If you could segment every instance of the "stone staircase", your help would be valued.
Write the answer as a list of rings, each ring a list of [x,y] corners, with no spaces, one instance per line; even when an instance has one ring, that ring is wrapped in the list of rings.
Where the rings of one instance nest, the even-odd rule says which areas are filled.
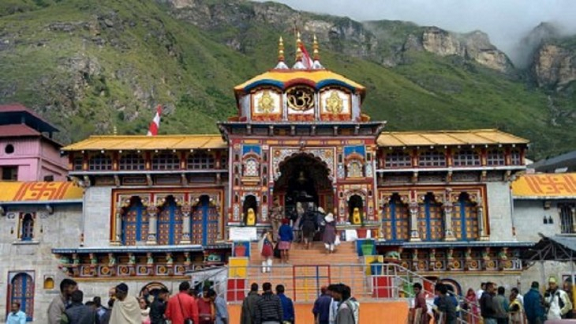
[[[274,287],[279,284],[283,284],[286,290],[286,294],[297,302],[313,302],[319,294],[320,287],[333,283],[344,283],[351,287],[353,295],[360,297],[367,297],[371,294],[368,285],[364,268],[357,254],[355,242],[342,242],[334,254],[326,254],[322,242],[314,242],[310,249],[305,249],[302,244],[294,243],[290,251],[290,259],[288,264],[281,264],[279,259],[274,258],[274,264],[270,273],[262,273],[262,259],[258,252],[258,243],[252,243],[251,248],[252,253],[250,258],[247,277],[249,281],[258,283],[271,282]]]

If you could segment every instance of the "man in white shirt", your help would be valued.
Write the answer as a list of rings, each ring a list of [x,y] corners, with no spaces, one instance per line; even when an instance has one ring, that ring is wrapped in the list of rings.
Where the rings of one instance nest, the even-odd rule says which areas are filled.
[[[480,286],[480,288],[476,293],[477,300],[480,300],[486,288],[486,283],[484,282],[482,282]]]
[[[15,301],[11,304],[11,311],[8,315],[6,320],[6,324],[26,324],[26,314],[22,311],[20,309],[21,306],[19,302]]]

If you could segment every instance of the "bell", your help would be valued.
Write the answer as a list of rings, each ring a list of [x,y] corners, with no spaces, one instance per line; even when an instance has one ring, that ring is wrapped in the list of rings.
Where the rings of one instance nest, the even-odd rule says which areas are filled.
[[[301,184],[306,182],[307,180],[304,174],[304,171],[300,171],[299,176],[297,180]]]

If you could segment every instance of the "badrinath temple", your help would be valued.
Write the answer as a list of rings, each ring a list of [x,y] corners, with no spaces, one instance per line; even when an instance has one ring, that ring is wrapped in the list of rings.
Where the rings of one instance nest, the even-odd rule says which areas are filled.
[[[185,134],[149,136],[127,135],[96,135],[64,147],[51,137],[58,129],[22,105],[0,105],[0,247],[0,318],[5,318],[11,302],[20,300],[30,322],[44,323],[48,304],[59,292],[58,283],[64,278],[74,278],[87,297],[100,296],[106,301],[109,288],[125,281],[134,294],[164,286],[175,292],[180,281],[189,279],[198,271],[229,265],[259,265],[259,257],[253,241],[270,225],[271,210],[280,207],[291,216],[299,205],[334,213],[343,243],[341,252],[326,257],[320,251],[306,264],[328,266],[334,274],[342,261],[337,259],[352,238],[373,244],[372,260],[393,259],[398,266],[428,279],[449,284],[460,294],[489,280],[526,291],[532,280],[543,280],[544,275],[570,276],[570,266],[557,262],[540,262],[523,258],[542,238],[575,233],[576,174],[528,174],[525,157],[530,143],[526,139],[494,129],[387,132],[386,121],[373,121],[363,111],[366,87],[322,66],[316,41],[311,62],[307,62],[298,48],[295,65],[288,67],[281,42],[277,66],[233,88],[238,114],[218,123],[220,134],[198,135]],[[255,279],[248,270],[228,283],[243,288]],[[297,261],[292,262],[286,290],[296,289]],[[352,247],[353,262],[362,265],[370,260]],[[363,288],[370,298],[370,287],[358,286],[353,293],[360,295]],[[313,280],[306,284],[315,292],[322,283]],[[231,303],[243,296],[239,296],[228,298]],[[372,274],[359,272],[368,279]]]

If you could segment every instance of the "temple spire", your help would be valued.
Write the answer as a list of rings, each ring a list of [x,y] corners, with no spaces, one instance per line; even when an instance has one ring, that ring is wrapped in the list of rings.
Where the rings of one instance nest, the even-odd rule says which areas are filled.
[[[284,50],[283,38],[280,36],[278,44],[278,62],[275,68],[276,69],[288,69],[288,66],[285,64],[284,59],[285,61]]]
[[[303,56],[301,48],[302,41],[301,40],[301,35],[299,31],[297,32],[296,49],[296,62],[298,62],[302,60],[302,56]]]
[[[319,46],[318,41],[316,35],[314,35],[313,38],[313,58],[312,69],[322,69],[324,68],[320,62]]]

